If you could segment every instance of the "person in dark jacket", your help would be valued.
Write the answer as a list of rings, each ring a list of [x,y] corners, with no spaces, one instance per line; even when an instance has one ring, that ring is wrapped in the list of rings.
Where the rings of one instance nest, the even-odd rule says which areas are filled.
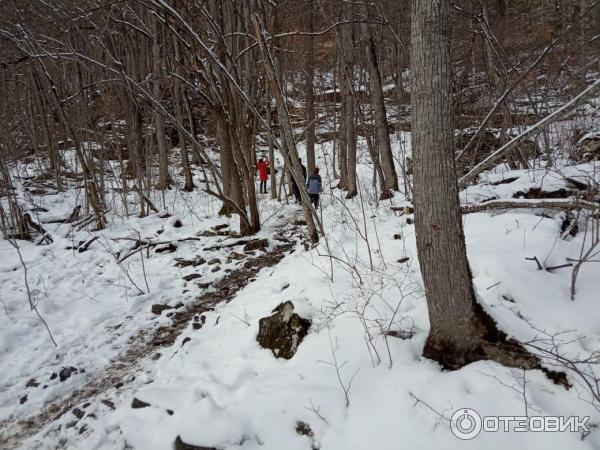
[[[302,200],[301,198],[299,186],[298,186],[293,177],[292,178],[292,191],[298,204],[302,204]],[[306,167],[302,164],[302,161],[300,157],[298,160],[301,166],[302,174],[302,182],[306,181],[307,171]]]
[[[320,195],[323,191],[322,184],[322,179],[319,173],[319,168],[315,167],[313,174],[310,175],[307,181],[307,188],[311,202],[314,206],[316,210],[319,206],[319,201]]]

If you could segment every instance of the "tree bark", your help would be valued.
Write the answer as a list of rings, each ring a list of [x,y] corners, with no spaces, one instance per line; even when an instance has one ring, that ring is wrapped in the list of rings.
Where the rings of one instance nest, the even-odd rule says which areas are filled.
[[[269,154],[270,174],[270,184],[271,198],[276,200],[277,196],[277,185],[276,172],[274,152],[274,148],[273,137],[270,132],[267,131],[268,149]],[[267,95],[265,104],[266,114],[266,120],[268,127],[272,127],[271,100],[269,95]]]
[[[180,76],[181,76],[183,60],[181,56],[179,42],[176,36],[173,36],[173,41],[175,57],[175,75],[173,78],[173,89],[175,116],[177,121],[182,125],[184,124],[184,115],[183,111],[182,98],[185,94],[184,90],[182,89]],[[185,191],[189,192],[193,191],[194,187],[190,165],[189,156],[187,148],[187,143],[184,134],[180,128],[177,129],[178,135],[182,166],[185,181],[184,188]]]
[[[356,165],[357,161],[356,130],[355,119],[353,87],[354,73],[354,59],[353,36],[352,24],[344,26],[343,33],[344,73],[344,83],[345,121],[343,125],[345,130],[346,140],[346,175],[347,177],[345,186],[347,189],[347,198],[352,198],[357,195]]]
[[[164,124],[162,116],[157,110],[154,114],[154,123],[156,130],[156,137],[159,159],[159,178],[158,189],[163,190],[169,188],[170,182],[168,168],[168,156],[166,138]],[[158,19],[153,19],[153,43],[152,48],[153,70],[154,81],[153,82],[153,96],[157,101],[161,101],[161,88],[160,81],[162,77],[161,57],[160,53]]]
[[[347,148],[346,115],[346,109],[345,92],[343,88],[345,87],[345,77],[342,63],[340,73],[341,78],[340,85],[340,117],[338,135],[339,133],[339,149],[338,158],[339,180],[338,187],[343,190],[347,190]],[[335,85],[334,88],[338,89]]]
[[[430,332],[423,351],[423,356],[439,361],[445,368],[455,369],[477,360],[491,358],[509,365],[527,366],[534,363],[518,344],[507,340],[505,335],[498,331],[494,322],[476,301],[469,264],[467,258],[456,177],[453,138],[453,117],[451,84],[449,2],[442,0],[412,0],[411,112],[412,116],[412,145],[414,157],[414,195],[416,238],[419,261],[427,299],[430,323]],[[500,345],[513,349],[513,353],[500,349]]]
[[[266,46],[258,21],[253,16],[253,23],[256,37],[259,42],[262,57],[264,62],[265,70],[270,86],[276,101],[278,116],[283,132],[286,151],[281,153],[287,158],[290,165],[290,172],[295,182],[299,187],[302,200],[302,206],[305,219],[307,223],[308,232],[311,242],[317,243],[319,239],[313,211],[306,188],[306,180],[304,179],[294,137],[293,128],[280,84],[275,72],[275,68],[270,54]]]
[[[305,38],[305,45],[306,61],[304,69],[304,74],[305,80],[304,87],[305,95],[306,143],[307,167],[309,175],[313,173],[315,166],[315,118],[314,79],[314,36],[310,35]],[[305,15],[306,27],[307,32],[313,32],[313,0],[308,0],[306,3]]]
[[[367,55],[370,69],[371,87],[371,93],[374,109],[376,133],[379,152],[379,156],[385,177],[385,186],[389,189],[398,190],[398,178],[394,167],[394,163],[389,136],[388,125],[386,115],[385,106],[382,83],[372,31],[369,27],[368,33],[367,46]]]

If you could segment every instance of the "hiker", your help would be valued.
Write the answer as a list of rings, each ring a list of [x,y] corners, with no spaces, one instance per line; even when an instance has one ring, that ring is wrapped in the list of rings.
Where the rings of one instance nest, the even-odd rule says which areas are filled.
[[[311,203],[313,204],[315,209],[318,209],[319,205],[319,199],[320,195],[323,191],[322,184],[322,179],[319,173],[319,168],[315,167],[312,175],[309,176],[307,182],[307,187]]]
[[[298,204],[302,204],[302,200],[301,198],[299,186],[297,184],[294,178],[292,176],[292,191]],[[302,178],[303,182],[306,181],[307,171],[306,167],[302,164],[302,162],[301,158],[298,158],[298,161],[301,167],[302,173]]]
[[[267,181],[269,177],[270,165],[269,161],[263,156],[260,160],[256,165],[259,172],[260,188],[260,193],[267,193]]]

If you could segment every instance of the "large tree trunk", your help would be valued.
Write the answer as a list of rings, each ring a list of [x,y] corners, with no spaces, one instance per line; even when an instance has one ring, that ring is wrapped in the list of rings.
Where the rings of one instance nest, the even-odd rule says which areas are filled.
[[[344,82],[345,121],[343,125],[346,136],[346,174],[347,178],[345,187],[347,188],[347,198],[352,198],[357,195],[356,165],[357,159],[356,133],[354,99],[354,89],[353,85],[354,81],[354,59],[353,36],[352,24],[344,26],[343,33],[344,73]]]
[[[398,178],[394,167],[394,163],[389,136],[388,125],[386,115],[382,84],[373,35],[370,27],[368,31],[367,55],[369,63],[371,83],[371,92],[375,118],[375,123],[379,156],[385,177],[385,184],[388,189],[398,190]]]
[[[154,114],[154,123],[156,130],[156,137],[159,159],[159,178],[158,189],[163,190],[168,188],[170,183],[168,169],[168,155],[165,131],[163,119],[160,113],[157,110]],[[160,83],[162,76],[161,58],[159,42],[159,36],[158,19],[153,19],[153,40],[152,51],[154,79],[153,84],[153,95],[156,101],[162,101],[162,91]]]
[[[183,126],[184,122],[184,115],[183,111],[182,98],[185,94],[182,88],[180,78],[182,71],[183,60],[180,51],[179,42],[176,36],[174,36],[173,40],[175,56],[175,76],[173,78],[173,86],[174,104],[176,120]],[[185,180],[184,189],[186,191],[191,192],[194,187],[187,146],[185,135],[179,127],[177,130],[178,134],[179,144],[182,163],[182,168]]]
[[[305,46],[306,60],[304,71],[305,82],[304,87],[306,106],[305,110],[306,128],[306,152],[308,175],[312,174],[315,167],[315,115],[314,86],[314,37],[311,35],[306,38]],[[305,6],[306,8],[306,28],[308,32],[313,32],[313,0],[308,0]]]
[[[431,328],[423,353],[427,357],[438,361],[446,368],[458,368],[477,360],[490,358],[512,366],[529,367],[537,364],[537,360],[524,352],[518,344],[508,340],[476,301],[466,250],[460,211],[453,142],[453,120],[451,84],[449,3],[444,0],[412,0],[412,33],[411,82],[412,144],[414,159],[414,197],[417,250],[426,293]]]
[[[600,4],[596,4],[592,11],[593,19],[593,26],[595,30],[600,30]],[[597,71],[600,71],[600,38],[595,43],[594,48],[596,49],[595,54]]]
[[[339,135],[339,152],[338,157],[339,179],[338,187],[343,190],[347,190],[347,144],[346,121],[346,105],[344,92],[345,82],[345,77],[343,68],[343,64],[340,71],[341,76],[340,85],[340,120],[338,133]]]
[[[257,20],[253,17],[253,23],[256,36],[259,43],[267,77],[277,105],[278,118],[282,129],[286,151],[282,153],[287,159],[290,165],[290,172],[295,182],[299,187],[302,200],[302,207],[305,219],[307,223],[308,232],[311,242],[317,243],[319,239],[316,223],[317,217],[313,217],[313,211],[306,188],[306,181],[302,173],[301,164],[298,154],[294,137],[293,128],[281,86],[276,74],[272,59],[268,49],[265,44],[261,30]]]
[[[273,137],[267,129],[267,136],[269,157],[270,169],[270,184],[271,198],[276,200],[277,196],[277,185],[276,172],[274,152],[274,146]],[[267,95],[265,104],[266,116],[266,120],[268,127],[272,127],[272,123],[271,104],[270,95]]]

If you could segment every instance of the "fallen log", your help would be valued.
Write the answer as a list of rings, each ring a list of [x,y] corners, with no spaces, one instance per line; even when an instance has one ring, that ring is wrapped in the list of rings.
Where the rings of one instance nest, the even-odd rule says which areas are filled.
[[[461,214],[467,214],[493,210],[506,209],[528,209],[539,208],[565,210],[569,211],[583,209],[593,211],[600,210],[600,204],[584,200],[558,199],[547,200],[539,199],[530,200],[528,199],[518,199],[510,200],[491,200],[478,204],[461,206]]]

